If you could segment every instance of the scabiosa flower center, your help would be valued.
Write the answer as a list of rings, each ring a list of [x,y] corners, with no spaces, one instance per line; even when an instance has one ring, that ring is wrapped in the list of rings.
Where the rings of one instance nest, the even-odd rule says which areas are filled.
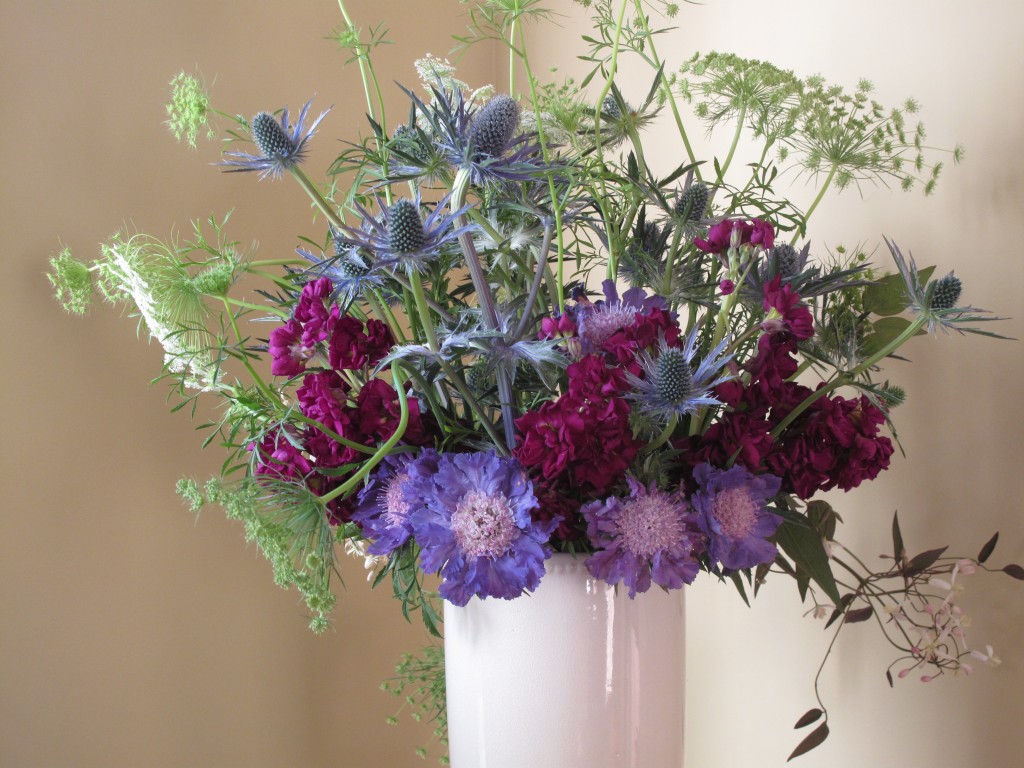
[[[388,223],[388,247],[397,254],[411,254],[418,253],[425,245],[425,236],[423,224],[417,205],[412,201],[407,199],[403,199],[395,202],[390,209]]]
[[[389,527],[395,527],[403,524],[408,515],[410,507],[404,496],[404,484],[409,478],[408,472],[398,472],[391,476],[382,492],[378,497],[378,504],[383,514],[383,518]]]
[[[951,309],[956,307],[962,290],[962,283],[952,272],[938,280],[931,300],[930,309],[937,310]]]
[[[296,150],[296,145],[278,121],[270,113],[262,112],[254,117],[251,124],[251,130],[253,139],[263,156],[268,159],[290,157]]]
[[[460,499],[451,519],[451,525],[457,545],[468,557],[498,557],[506,553],[520,532],[515,520],[514,512],[508,498],[500,494],[490,494],[475,490],[471,490]]]
[[[656,390],[658,396],[670,404],[678,405],[688,398],[692,393],[692,371],[686,357],[685,352],[681,349],[670,347],[663,350],[658,358],[657,365]]]
[[[728,488],[720,491],[715,495],[712,506],[712,514],[718,521],[724,535],[734,538],[744,538],[752,532],[757,522],[758,513],[761,507],[751,496],[746,488]]]
[[[663,494],[654,493],[633,498],[626,502],[617,522],[623,544],[632,553],[640,557],[647,558],[677,545],[686,533],[678,510],[678,502],[673,503],[671,499]]]
[[[621,305],[615,306],[600,305],[587,312],[583,318],[580,329],[580,335],[596,347],[600,347],[613,335],[622,328],[631,327],[636,324],[636,308]]]
[[[519,123],[519,106],[511,96],[502,94],[494,97],[481,109],[470,126],[469,136],[475,155],[487,157],[500,157],[506,149]]]

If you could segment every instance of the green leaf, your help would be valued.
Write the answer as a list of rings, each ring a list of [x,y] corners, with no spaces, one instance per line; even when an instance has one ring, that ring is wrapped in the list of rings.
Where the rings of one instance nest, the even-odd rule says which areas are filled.
[[[750,608],[750,603],[741,577],[740,576],[740,572],[733,572],[730,576],[745,604]]]
[[[902,277],[898,274],[891,274],[883,277],[867,286],[863,293],[863,306],[866,311],[879,316],[887,316],[896,315],[908,308],[909,300]],[[926,284],[934,270],[934,265],[917,271],[922,285]]]
[[[862,356],[866,358],[876,354],[903,333],[912,323],[903,317],[885,317],[871,324],[873,332],[866,337],[861,345],[860,351]]]
[[[828,559],[821,536],[816,531],[784,521],[777,531],[777,540],[780,547],[794,562],[801,569],[822,588],[825,593],[837,606],[841,599]]]

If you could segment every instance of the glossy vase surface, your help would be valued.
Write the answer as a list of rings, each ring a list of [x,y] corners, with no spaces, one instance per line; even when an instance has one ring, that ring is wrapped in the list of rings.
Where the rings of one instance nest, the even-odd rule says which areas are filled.
[[[449,748],[452,768],[682,768],[683,762],[685,650],[683,590],[665,591],[656,586],[630,600],[627,588],[616,589],[589,575],[582,557],[557,554],[547,561],[547,572],[536,592],[511,601],[473,598],[465,608],[445,604],[445,642]]]

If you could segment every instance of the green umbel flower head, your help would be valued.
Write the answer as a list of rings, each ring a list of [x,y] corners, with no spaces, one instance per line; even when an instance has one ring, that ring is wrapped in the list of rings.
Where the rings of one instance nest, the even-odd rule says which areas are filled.
[[[58,301],[68,312],[81,315],[86,313],[91,303],[93,292],[91,272],[88,266],[74,259],[69,248],[65,248],[50,261],[52,271],[48,276]]]

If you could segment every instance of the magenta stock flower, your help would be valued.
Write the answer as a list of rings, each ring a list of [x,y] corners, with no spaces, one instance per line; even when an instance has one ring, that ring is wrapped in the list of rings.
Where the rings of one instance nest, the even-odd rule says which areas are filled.
[[[726,252],[732,243],[735,231],[737,230],[738,244],[742,245],[747,244],[767,250],[774,245],[774,230],[771,224],[760,219],[755,219],[751,221],[743,220],[726,219],[710,227],[707,238],[694,238],[694,244],[702,250],[708,253],[721,254]]]

